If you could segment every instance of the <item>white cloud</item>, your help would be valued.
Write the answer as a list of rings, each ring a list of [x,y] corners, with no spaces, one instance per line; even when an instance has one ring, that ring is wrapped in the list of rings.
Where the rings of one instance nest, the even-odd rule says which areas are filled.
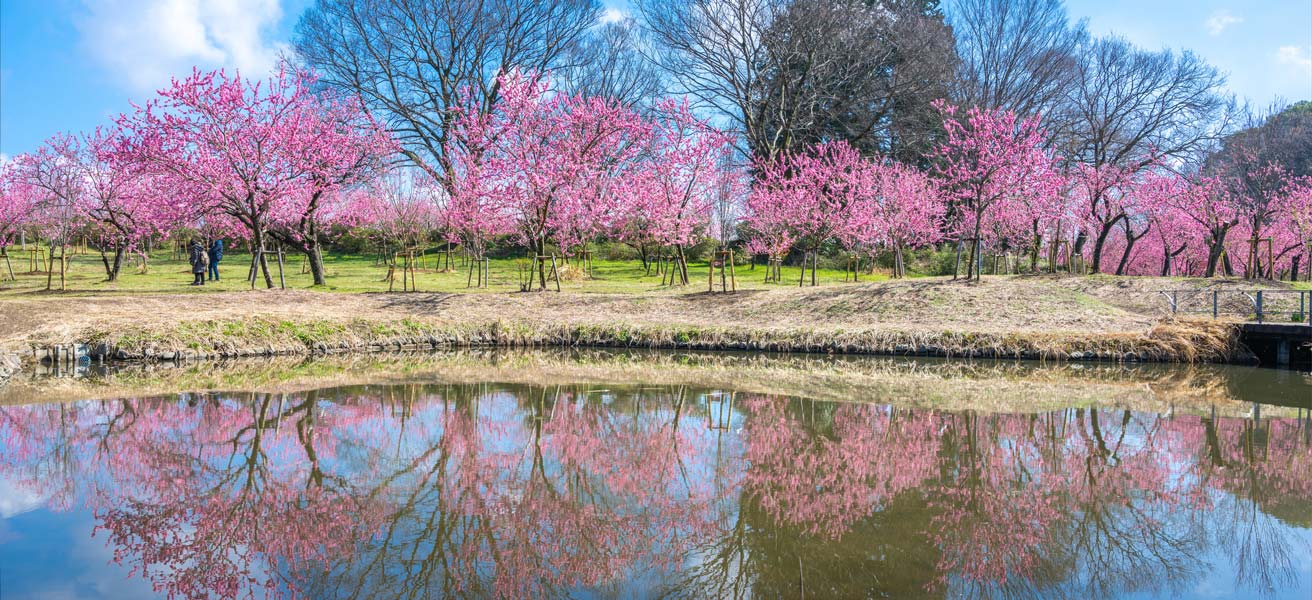
[[[41,508],[45,503],[46,497],[33,492],[29,489],[14,483],[0,476],[0,519],[8,519]]]
[[[603,12],[600,18],[600,22],[605,24],[621,22],[628,18],[627,13],[621,9],[613,7],[607,7]]]
[[[208,68],[226,67],[235,68],[250,76],[261,76],[273,67],[286,44],[269,39],[270,32],[282,18],[281,0],[84,0],[85,12],[76,21],[86,51],[129,89],[138,92],[152,91],[166,84],[170,77],[187,75],[193,66]]]
[[[1210,35],[1217,36],[1224,32],[1229,27],[1243,22],[1245,20],[1232,14],[1227,10],[1221,9],[1212,13],[1210,17],[1205,21],[1205,25]]]
[[[1280,47],[1277,51],[1276,58],[1279,63],[1304,68],[1312,68],[1312,56],[1310,56],[1306,49],[1299,46],[1290,45]]]

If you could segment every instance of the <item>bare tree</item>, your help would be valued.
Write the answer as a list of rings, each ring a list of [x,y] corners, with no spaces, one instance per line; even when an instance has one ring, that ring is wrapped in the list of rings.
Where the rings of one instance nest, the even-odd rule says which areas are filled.
[[[497,75],[512,69],[543,71],[556,67],[567,68],[578,44],[600,17],[596,0],[436,0],[317,0],[298,23],[295,45],[299,57],[322,74],[322,83],[355,93],[370,110],[386,119],[409,159],[448,186],[453,173],[447,149],[449,128],[455,117],[453,110],[465,90],[470,90],[486,111],[498,98]]]
[[[1233,99],[1222,92],[1226,77],[1191,52],[1149,51],[1135,47],[1124,39],[1113,37],[1094,40],[1082,49],[1077,75],[1067,99],[1071,129],[1064,135],[1070,145],[1061,154],[1095,168],[1113,167],[1133,172],[1146,167],[1156,160],[1193,160],[1226,129]],[[1104,244],[1116,226],[1130,215],[1116,204],[1114,194],[1098,191],[1089,195],[1088,213],[1097,223],[1075,241],[1077,253],[1091,236],[1094,242],[1091,265],[1096,273],[1100,268]]]
[[[662,94],[661,74],[656,66],[643,55],[640,27],[632,18],[600,25],[577,45],[569,60],[573,66],[560,72],[564,76],[561,85],[568,92],[586,95],[614,98],[629,106],[644,106]]]
[[[656,58],[680,90],[726,118],[743,136],[746,154],[768,160],[790,149],[821,140],[843,139],[868,149],[898,150],[921,137],[915,111],[927,110],[932,99],[945,95],[953,57],[951,33],[938,13],[923,0],[871,4],[852,0],[638,0],[637,7],[658,50]]]
[[[949,12],[959,62],[952,95],[958,103],[992,109],[1008,110],[1027,116],[1042,114],[1050,129],[1076,79],[1080,49],[1089,39],[1083,22],[1070,23],[1062,0],[955,0]]]

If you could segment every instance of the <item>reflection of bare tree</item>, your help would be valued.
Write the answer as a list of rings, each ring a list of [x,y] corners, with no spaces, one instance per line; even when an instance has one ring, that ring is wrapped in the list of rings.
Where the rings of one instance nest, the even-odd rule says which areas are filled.
[[[1212,543],[1226,551],[1234,566],[1238,583],[1256,592],[1269,592],[1296,580],[1295,557],[1308,555],[1312,550],[1288,534],[1287,528],[1266,512],[1291,501],[1302,509],[1312,494],[1312,444],[1308,444],[1306,424],[1301,420],[1264,421],[1260,417],[1260,406],[1255,404],[1252,418],[1243,420],[1207,418],[1184,419],[1178,426],[1181,435],[1198,443],[1194,474],[1203,487],[1225,491],[1199,499],[1209,504],[1196,516],[1209,531]]]

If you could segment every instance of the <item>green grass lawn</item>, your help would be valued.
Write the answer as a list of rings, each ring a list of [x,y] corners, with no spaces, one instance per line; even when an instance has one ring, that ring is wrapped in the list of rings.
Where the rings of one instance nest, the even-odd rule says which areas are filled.
[[[247,290],[251,286],[245,279],[251,259],[250,254],[228,253],[220,265],[221,282],[209,282],[203,287],[192,287],[190,269],[186,261],[175,259],[169,251],[158,251],[152,255],[148,272],[143,273],[134,262],[126,261],[117,282],[107,282],[99,253],[93,250],[70,257],[65,293],[194,293]],[[660,274],[647,275],[639,261],[611,261],[594,259],[591,278],[562,278],[561,288],[565,291],[596,293],[646,293],[667,291],[703,291],[707,289],[708,266],[706,262],[689,263],[689,286],[662,286]],[[373,256],[331,253],[324,256],[327,286],[313,288],[312,279],[300,255],[288,255],[283,270],[287,288],[323,290],[333,292],[379,292],[388,290],[387,267],[376,263]],[[524,261],[513,259],[492,259],[489,264],[489,288],[481,290],[467,288],[468,269],[456,262],[453,271],[438,270],[437,257],[430,255],[415,274],[418,290],[428,292],[501,292],[520,291],[518,269]],[[31,273],[27,255],[10,248],[10,258],[18,280],[9,280],[5,265],[0,260],[0,297],[45,291],[47,279],[43,262],[38,273]],[[782,268],[783,283],[764,283],[765,267],[736,266],[738,289],[757,289],[797,285],[801,267],[787,265]],[[822,285],[844,282],[844,273],[840,270],[821,269],[816,280]],[[270,263],[275,286],[280,285],[276,263]],[[887,278],[882,275],[863,275],[861,281],[873,281]],[[52,281],[54,289],[60,288],[57,269]],[[399,272],[393,289],[401,291]]]

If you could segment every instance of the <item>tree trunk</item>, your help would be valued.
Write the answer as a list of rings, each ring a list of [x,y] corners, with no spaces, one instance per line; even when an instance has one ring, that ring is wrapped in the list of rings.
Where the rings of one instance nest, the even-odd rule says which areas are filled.
[[[539,283],[539,289],[545,291],[546,289],[546,269],[545,262],[538,257],[545,256],[545,238],[539,237],[536,242],[535,247],[536,254],[533,260],[535,260]]]
[[[1039,224],[1038,220],[1034,220],[1033,224],[1034,240],[1033,246],[1031,252],[1030,261],[1031,273],[1037,273],[1039,256],[1041,251],[1042,236],[1039,230]]]
[[[1124,275],[1134,246],[1138,238],[1132,238],[1127,236],[1126,246],[1117,267],[1115,274],[1119,276]]]
[[[306,254],[314,286],[326,286],[321,248],[317,240],[312,240],[304,251],[305,255]]]
[[[108,281],[113,282],[117,281],[120,273],[125,253],[125,250],[123,246],[116,244],[114,251],[114,255],[111,267],[108,273]]]
[[[682,285],[689,285],[689,276],[686,256],[683,248],[680,244],[675,246],[677,252],[679,273]]]
[[[1091,273],[1096,274],[1101,273],[1101,263],[1102,253],[1107,239],[1117,223],[1123,218],[1122,214],[1108,221],[1103,223],[1101,227],[1098,235],[1095,239],[1091,260]]]
[[[264,248],[265,234],[260,227],[255,227],[253,233],[253,239],[251,244],[253,252],[258,253],[259,262],[258,267],[262,273],[268,289],[273,289],[274,285],[268,266],[267,258],[261,250]]]
[[[1224,245],[1229,227],[1223,227],[1219,229],[1214,229],[1210,232],[1208,261],[1205,273],[1205,277],[1211,278],[1215,276],[1219,262],[1224,250]]]
[[[116,244],[114,250],[112,263],[103,246],[99,248],[100,253],[108,282],[116,282],[120,272],[124,251],[122,247]]]

